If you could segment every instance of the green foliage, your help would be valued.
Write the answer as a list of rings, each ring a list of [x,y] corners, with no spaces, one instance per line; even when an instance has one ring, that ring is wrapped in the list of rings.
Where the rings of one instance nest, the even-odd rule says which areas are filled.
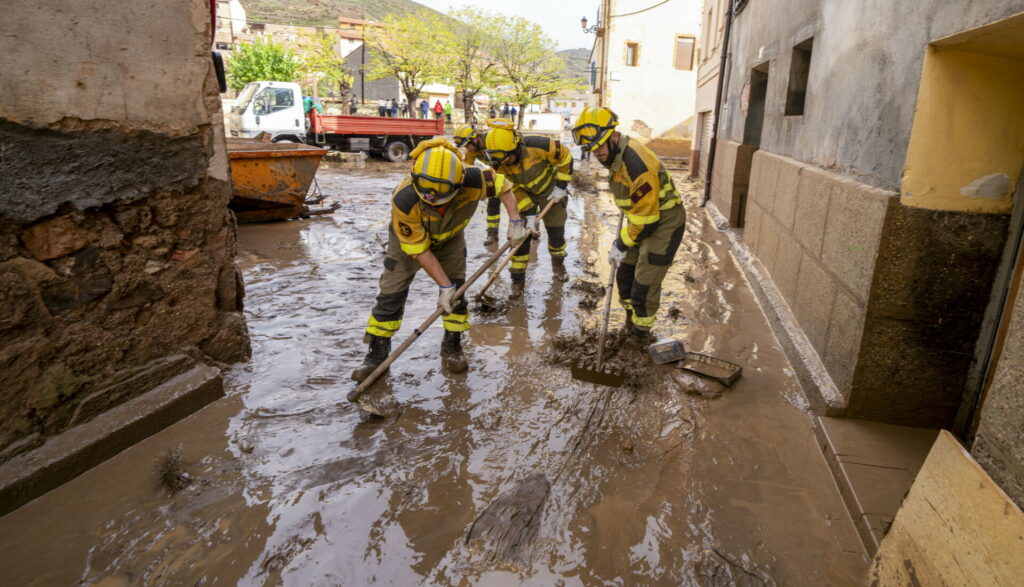
[[[462,90],[466,112],[466,120],[471,124],[475,122],[475,110],[474,97],[485,88],[495,88],[504,84],[507,80],[496,58],[501,31],[496,24],[500,21],[498,15],[466,7],[448,14],[453,20],[450,46],[446,51],[452,58],[445,82]]]
[[[248,16],[252,20],[296,25],[332,27],[337,26],[339,16],[371,20],[382,20],[389,14],[401,15],[415,13],[425,7],[412,0],[242,0]]]
[[[304,87],[312,87],[313,80],[318,79],[318,92],[324,95],[336,93],[343,96],[349,92],[354,78],[344,70],[344,61],[338,54],[336,49],[338,37],[333,34],[325,34],[305,33],[300,36],[297,53],[298,66],[296,71]]]
[[[424,10],[417,13],[402,16],[390,15],[384,19],[382,30],[368,30],[364,41],[372,57],[366,67],[366,79],[370,80],[397,77],[410,106],[417,99],[424,85],[445,80],[452,60],[449,50],[453,43],[452,33],[444,19],[436,13]]]
[[[296,80],[297,62],[294,54],[271,40],[258,39],[252,44],[242,44],[226,64],[226,72],[229,86],[236,91],[241,89],[248,83],[254,81],[284,81],[288,82]]]
[[[508,81],[508,87],[501,92],[512,102],[519,105],[518,125],[521,126],[524,115],[525,106],[538,103],[544,98],[568,90],[581,90],[584,86],[571,78],[567,71],[566,62],[555,53],[556,43],[542,31],[540,26],[522,18],[501,16],[497,23],[501,32],[500,41],[496,46],[495,57]]]

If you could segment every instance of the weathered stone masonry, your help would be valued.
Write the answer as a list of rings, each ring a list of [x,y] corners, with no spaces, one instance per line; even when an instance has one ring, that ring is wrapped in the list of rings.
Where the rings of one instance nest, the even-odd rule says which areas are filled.
[[[13,34],[0,41],[0,49],[14,56],[0,72],[0,90],[10,97],[0,109],[0,381],[0,463],[42,443],[45,439],[143,393],[198,363],[231,363],[249,355],[248,335],[242,313],[243,284],[234,263],[236,228],[227,206],[230,192],[218,94],[209,59],[208,13],[204,1],[148,3],[137,11],[90,2],[70,4],[60,13],[71,23],[63,62],[24,51],[34,36],[47,34],[57,22],[34,31],[36,5],[18,0],[10,8]],[[103,39],[111,20],[150,29],[152,42]],[[49,79],[17,85],[14,70],[36,62],[38,74]],[[130,81],[97,85],[107,69]],[[123,93],[124,107],[112,106],[111,94]],[[49,84],[34,100],[24,94],[40,90],[38,83]]]

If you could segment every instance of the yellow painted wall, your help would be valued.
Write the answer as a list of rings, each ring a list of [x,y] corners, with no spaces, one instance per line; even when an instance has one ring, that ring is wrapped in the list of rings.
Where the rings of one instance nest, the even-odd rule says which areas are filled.
[[[902,203],[909,206],[940,210],[1009,214],[1012,207],[1011,196],[1024,162],[1024,61],[940,46],[928,46],[901,187]],[[1009,178],[1007,191],[998,199],[964,196],[961,189],[979,178],[996,173],[1006,174]]]

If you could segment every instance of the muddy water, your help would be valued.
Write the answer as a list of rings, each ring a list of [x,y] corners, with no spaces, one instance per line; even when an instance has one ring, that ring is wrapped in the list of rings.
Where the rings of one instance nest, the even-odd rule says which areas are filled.
[[[247,287],[246,310],[254,348],[253,360],[228,375],[227,398],[0,520],[0,575],[10,582],[132,584],[159,582],[245,584],[702,584],[856,584],[867,562],[814,440],[798,386],[722,240],[699,209],[696,189],[687,183],[688,234],[667,280],[657,335],[681,339],[687,348],[744,365],[743,377],[730,388],[667,366],[642,369],[644,385],[614,389],[573,381],[566,366],[566,340],[599,325],[606,254],[617,217],[606,194],[578,193],[569,205],[569,282],[554,282],[545,249],[531,261],[526,297],[496,312],[471,315],[467,374],[447,377],[439,369],[440,323],[429,329],[371,390],[375,398],[399,406],[392,418],[372,418],[344,402],[349,372],[363,359],[361,333],[375,294],[386,240],[387,196],[406,168],[379,162],[326,166],[318,177],[322,190],[342,205],[333,217],[241,227],[238,253]],[[168,448],[179,447],[193,486],[174,497],[156,487],[151,466]],[[436,289],[421,272],[412,287],[401,338],[434,309]],[[470,271],[485,259],[482,210],[468,229]],[[509,288],[504,275],[489,292],[502,298]],[[624,313],[616,307],[611,324],[620,326]],[[589,338],[574,353],[594,352]]]

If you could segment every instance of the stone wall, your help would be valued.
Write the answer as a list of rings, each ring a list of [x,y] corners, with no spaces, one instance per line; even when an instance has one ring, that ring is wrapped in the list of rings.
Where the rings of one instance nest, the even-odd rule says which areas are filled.
[[[1024,290],[1018,289],[1016,299],[1012,305],[1012,316],[1009,322],[1004,345],[982,408],[979,427],[971,453],[1018,506],[1024,509],[1024,393],[1020,384],[1024,379]]]
[[[218,90],[210,59],[209,6],[204,0],[144,1],[122,4],[92,0],[60,3],[60,10],[40,10],[38,3],[15,0],[5,5],[5,33],[0,39],[0,95],[0,174],[5,183],[0,206],[0,372],[0,462],[145,391],[200,362],[230,363],[249,356],[248,334],[241,312],[243,286],[234,262],[236,225],[227,209],[230,186]]]
[[[930,427],[950,427],[955,419],[1001,254],[1007,223],[1006,216],[924,210],[901,205],[897,195],[776,154],[760,151],[753,156],[743,238],[769,274],[847,403],[847,415],[883,422]]]
[[[880,237],[887,210],[896,194],[875,189],[790,159],[760,150],[753,157],[744,239],[769,273],[843,396],[849,400],[859,351]]]

